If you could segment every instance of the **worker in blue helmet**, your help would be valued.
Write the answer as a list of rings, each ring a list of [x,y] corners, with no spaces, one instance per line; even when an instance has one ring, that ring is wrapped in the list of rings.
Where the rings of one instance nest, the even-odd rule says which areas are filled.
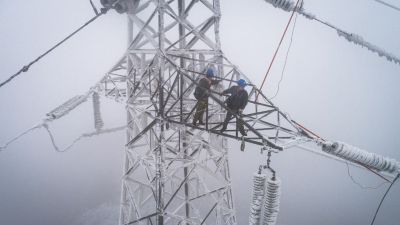
[[[207,109],[208,105],[208,100],[210,93],[211,86],[217,84],[221,81],[219,80],[215,80],[214,70],[212,68],[208,68],[207,70],[204,78],[200,79],[199,84],[196,88],[194,92],[194,97],[197,99],[196,110],[193,120],[192,124],[196,127],[198,121],[200,125],[204,125],[203,118],[204,113]]]
[[[237,85],[233,86],[228,89],[224,90],[221,94],[222,95],[229,94],[229,96],[225,102],[228,109],[225,119],[223,123],[223,126],[220,132],[224,132],[226,129],[229,122],[236,113],[238,120],[236,124],[237,124],[237,128],[243,136],[247,135],[244,129],[243,121],[241,118],[242,113],[248,101],[248,93],[245,89],[246,84],[247,85],[245,80],[241,79],[237,81]]]

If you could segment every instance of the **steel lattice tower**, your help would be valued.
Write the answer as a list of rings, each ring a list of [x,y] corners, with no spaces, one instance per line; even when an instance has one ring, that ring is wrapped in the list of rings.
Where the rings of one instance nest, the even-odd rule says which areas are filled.
[[[263,178],[262,169],[269,169],[273,174],[264,206],[264,221],[276,221],[278,194],[276,190],[279,182],[275,182],[275,172],[270,166],[270,154],[310,142],[321,147],[321,151],[311,151],[368,169],[388,181],[384,176],[392,176],[400,171],[400,163],[396,160],[377,155],[340,142],[333,142],[325,140],[290,118],[276,106],[234,65],[222,54],[219,36],[220,0],[100,0],[104,7],[102,13],[106,12],[111,8],[128,15],[128,47],[126,53],[104,77],[84,95],[75,96],[49,113],[43,123],[34,127],[26,132],[42,127],[48,131],[54,147],[59,152],[47,124],[62,117],[92,96],[96,132],[81,135],[76,141],[82,138],[117,131],[126,126],[104,130],[100,110],[99,94],[125,104],[127,113],[127,141],[125,151],[125,161],[121,191],[121,204],[119,224],[160,225],[200,225],[204,224],[235,225],[236,221],[229,168],[227,138],[241,140],[243,146],[245,142],[261,146],[261,151],[268,151],[267,165],[260,165],[255,185],[260,188],[265,184],[257,181]],[[221,82],[211,89],[203,126],[195,126],[191,123],[197,103],[193,96],[194,89],[208,68],[213,68]],[[246,88],[249,94],[249,100],[244,112],[239,114],[233,112],[224,104],[225,97],[220,95],[222,90],[232,86],[239,78],[247,80],[248,84]],[[257,194],[251,211],[250,222],[259,221],[262,203]],[[235,117],[228,125],[228,129],[221,134],[220,130],[225,114],[230,111]],[[247,132],[247,136],[240,138],[236,125],[240,118]],[[284,6],[294,5],[287,1],[278,3]],[[5,145],[19,138],[19,136]]]
[[[236,224],[229,169],[226,137],[240,140],[261,146],[264,150],[277,151],[314,139],[270,101],[255,87],[243,73],[224,56],[221,50],[219,36],[220,0],[171,0],[167,2],[163,0],[151,0],[147,1],[133,0],[118,1],[102,0],[103,5],[113,8],[128,15],[128,49],[125,55],[104,77],[96,91],[117,101],[126,102],[128,120],[126,154],[121,200],[120,224]],[[222,97],[216,94],[233,85],[239,77],[248,80],[249,103],[245,110],[252,113],[242,114],[248,137],[239,137],[235,119],[229,125],[225,133],[218,132],[227,110]],[[216,71],[218,79],[224,81],[212,89],[206,114],[205,126],[195,127],[191,124],[197,101],[193,97],[193,91],[206,69],[211,67]]]
[[[394,173],[400,165],[395,161],[381,157],[379,161],[373,154],[325,141],[292,119],[271,102],[244,74],[223,55],[219,38],[220,0],[118,0],[101,0],[103,6],[128,14],[128,50],[119,62],[105,75],[100,83],[92,90],[120,102],[126,103],[127,117],[127,133],[126,156],[121,197],[120,224],[161,225],[191,224],[196,225],[209,224],[224,225],[236,224],[228,160],[227,138],[239,140],[261,146],[262,151],[278,152],[288,148],[309,142],[321,146],[324,153],[376,171]],[[217,94],[224,89],[232,86],[238,78],[247,79],[248,85],[249,101],[243,114],[235,116],[224,133],[219,132],[228,109],[224,102],[224,97]],[[193,96],[193,92],[199,80],[208,68],[213,68],[221,82],[211,90],[204,126],[193,126],[191,122],[197,103]],[[240,116],[247,131],[247,137],[240,137],[235,124]]]
[[[121,12],[126,12],[128,16],[128,33],[129,47],[126,54],[109,73],[108,77],[103,82],[106,94],[127,102],[128,120],[126,158],[122,189],[120,224],[237,224],[233,204],[226,143],[225,138],[199,130],[194,130],[178,124],[167,123],[164,114],[173,112],[179,121],[185,121],[184,115],[189,112],[184,106],[193,106],[193,101],[189,98],[194,85],[166,60],[167,55],[181,67],[202,71],[209,66],[216,66],[216,71],[222,74],[222,67],[218,68],[218,63],[222,61],[218,31],[220,16],[219,0],[186,1],[180,0],[167,2],[163,0],[153,1],[142,1],[132,0],[119,3],[113,6]],[[213,121],[220,121],[222,117],[218,116]],[[168,100],[176,100],[171,105]],[[210,108],[219,106],[209,104]],[[217,63],[210,65],[206,61]],[[186,57],[173,57],[178,55]]]

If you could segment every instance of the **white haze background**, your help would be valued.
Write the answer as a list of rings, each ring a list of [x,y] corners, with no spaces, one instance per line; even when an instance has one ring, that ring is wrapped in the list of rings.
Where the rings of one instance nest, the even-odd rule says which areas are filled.
[[[341,140],[371,151],[400,160],[400,119],[400,98],[398,86],[400,82],[400,66],[388,62],[367,50],[339,38],[333,30],[299,16],[285,73],[275,103],[296,120],[328,139]],[[121,132],[83,140],[65,153],[55,152],[45,131],[40,129],[22,138],[0,154],[0,225],[111,225],[117,223],[120,186],[124,153],[125,133]],[[126,46],[126,17],[110,12],[38,63],[11,83],[0,89],[0,145],[24,130],[40,122],[46,113],[73,96],[87,91],[122,55]],[[283,191],[278,225],[337,224],[362,225],[370,223],[379,201],[388,185],[375,190],[362,190],[348,178],[346,165],[295,148],[273,156],[272,163],[282,180]],[[0,0],[0,81],[4,80],[94,15],[88,1],[71,0],[63,2],[46,0],[26,1],[18,0],[10,1]],[[245,1],[223,0],[222,5],[221,37],[223,52],[250,77],[254,83],[260,83],[290,15],[260,0]],[[362,35],[365,39],[400,57],[400,13],[371,0],[333,1],[306,0],[304,5],[308,11],[345,29]],[[239,224],[247,224],[252,176],[259,164],[265,162],[265,155],[259,155],[259,147],[248,145],[244,153],[239,151],[237,142],[231,141],[230,157],[232,181]],[[51,124],[57,142],[63,147],[83,132],[93,131],[92,105],[90,100],[63,119]],[[400,220],[400,184],[396,183],[383,204],[375,225],[398,225]],[[289,41],[290,32],[284,42],[264,88],[266,94],[271,97],[276,91]],[[125,124],[124,107],[103,99],[102,108],[106,128]],[[350,171],[356,180],[365,185],[376,186],[383,181],[370,173],[351,166]],[[386,1],[400,5],[398,0]]]

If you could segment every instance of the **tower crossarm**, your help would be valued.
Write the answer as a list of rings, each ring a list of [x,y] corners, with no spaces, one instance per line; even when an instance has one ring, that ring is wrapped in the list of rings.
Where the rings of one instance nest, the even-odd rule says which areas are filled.
[[[207,59],[207,54],[189,52],[178,54],[174,51],[168,52],[155,56],[165,58],[167,71],[161,84],[158,83],[157,72],[153,67],[159,59],[154,59],[145,67],[144,72],[135,74],[135,78],[133,84],[134,88],[128,100],[132,102],[146,102],[150,104],[144,110],[150,115],[169,124],[183,125],[189,128],[251,143],[258,145],[265,146],[277,150],[282,150],[286,147],[290,147],[291,143],[301,140],[308,141],[316,139],[313,135],[309,133],[292,121],[288,115],[284,113],[276,106],[260,91],[250,81],[247,90],[249,94],[249,100],[246,108],[242,114],[234,114],[234,118],[228,124],[226,132],[220,132],[226,113],[231,110],[225,104],[226,97],[219,94],[225,89],[235,85],[237,78],[243,78],[248,79],[229,62],[225,60],[220,63],[216,62],[212,57]],[[204,75],[205,68],[209,67],[218,68],[218,78],[221,82],[210,90],[210,94],[209,103],[205,115],[205,126],[194,126],[192,122],[197,106],[197,100],[194,98],[193,93],[199,81]],[[241,118],[247,133],[247,137],[241,137],[236,127],[236,123]],[[162,115],[158,115],[160,105],[159,103],[159,97],[161,90],[163,93]],[[178,66],[179,61],[183,58],[189,66],[183,67]],[[134,72],[141,69],[133,69]],[[185,82],[179,82],[182,78]],[[126,91],[118,91],[122,94]]]

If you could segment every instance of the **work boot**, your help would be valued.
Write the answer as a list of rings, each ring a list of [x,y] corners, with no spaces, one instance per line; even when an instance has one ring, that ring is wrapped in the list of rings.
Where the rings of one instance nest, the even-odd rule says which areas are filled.
[[[204,122],[200,120],[199,123],[199,125],[205,125],[205,123]]]
[[[193,126],[196,126],[196,120],[194,119],[192,123]]]

